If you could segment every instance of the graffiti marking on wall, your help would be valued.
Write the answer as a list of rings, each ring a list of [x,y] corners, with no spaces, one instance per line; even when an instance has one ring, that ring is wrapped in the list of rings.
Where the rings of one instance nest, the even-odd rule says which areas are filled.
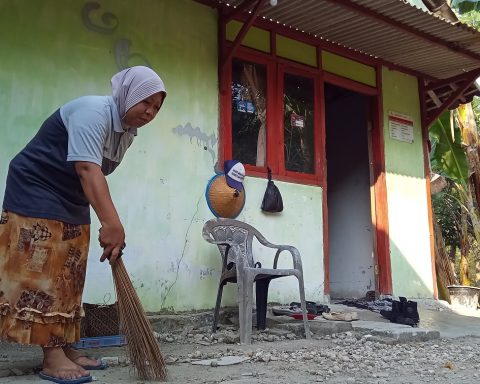
[[[203,279],[211,277],[215,275],[216,274],[216,270],[213,268],[207,267],[205,268],[200,270],[200,279],[203,280]]]
[[[191,144],[194,137],[197,141],[197,145],[203,145],[203,148],[210,153],[213,162],[215,162],[215,147],[218,140],[214,133],[209,135],[201,131],[202,130],[198,127],[193,128],[190,122],[184,126],[180,125],[172,129],[173,132],[178,135],[181,136],[187,135],[190,139]]]
[[[114,14],[110,12],[104,12],[100,18],[101,22],[105,25],[98,24],[94,19],[94,13],[102,7],[98,2],[90,1],[85,3],[82,9],[81,15],[83,23],[87,28],[101,34],[113,34],[119,25],[118,17]],[[143,65],[148,67],[152,67],[147,58],[143,55],[139,53],[129,53],[133,44],[129,39],[123,37],[116,40],[114,47],[114,55],[116,64],[118,69],[121,70],[125,69],[134,65]],[[130,64],[131,60],[135,60],[135,64]]]
[[[117,28],[119,24],[118,19],[113,13],[109,12],[104,12],[100,18],[104,25],[104,26],[96,24],[93,20],[93,12],[101,8],[101,5],[97,2],[86,2],[82,10],[82,19],[85,26],[89,29],[102,34],[112,34]]]
[[[136,60],[136,65],[143,65],[151,68],[152,66],[144,56],[138,53],[130,53],[130,47],[132,46],[132,42],[129,40],[124,38],[120,38],[115,44],[114,50],[115,54],[115,59],[118,69],[124,69],[130,67],[129,62],[132,59],[141,59],[139,64]]]

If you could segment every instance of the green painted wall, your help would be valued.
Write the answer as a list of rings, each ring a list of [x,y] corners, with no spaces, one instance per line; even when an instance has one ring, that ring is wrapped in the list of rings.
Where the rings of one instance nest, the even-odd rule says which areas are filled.
[[[313,67],[318,67],[317,53],[317,49],[315,46],[308,44],[277,34],[276,37],[276,43],[277,55],[295,61],[309,65]]]
[[[326,51],[322,51],[322,68],[326,71],[335,74],[372,86],[376,87],[376,75],[375,68],[355,61]]]
[[[394,295],[398,295],[410,297],[432,297],[433,291],[433,282],[431,266],[430,239],[428,219],[428,210],[421,135],[421,121],[419,105],[419,96],[416,78],[399,72],[382,68],[384,121],[385,156],[391,263]],[[389,111],[399,112],[412,117],[414,121],[414,140],[412,144],[395,140],[390,138],[388,118]]]
[[[8,162],[33,137],[43,120],[65,102],[87,94],[110,94],[110,78],[120,67],[148,63],[161,75],[168,89],[168,97],[158,117],[150,124],[142,129],[118,170],[108,178],[112,195],[125,226],[127,246],[124,261],[147,311],[155,311],[165,307],[179,310],[210,308],[214,306],[220,270],[219,252],[202,239],[201,230],[204,222],[212,217],[204,198],[205,186],[214,173],[214,166],[217,160],[218,116],[217,39],[217,14],[213,9],[190,0],[138,0],[134,2],[104,0],[97,2],[98,8],[86,9],[87,0],[0,0],[0,113],[2,117],[0,149],[0,200],[3,194]],[[317,300],[323,299],[323,260],[321,198],[321,188],[278,183],[285,201],[285,212],[275,217],[263,215],[259,209],[266,184],[264,179],[246,178],[247,204],[240,218],[257,226],[271,242],[294,244],[302,252],[308,299]],[[84,299],[88,302],[113,301],[114,292],[109,265],[97,262],[102,250],[95,241],[99,225],[92,211],[92,240]],[[285,302],[298,299],[296,280],[288,278],[271,284],[270,300]],[[224,304],[234,304],[235,292],[234,286],[227,288]],[[110,23],[106,25],[102,18],[107,12]]]
[[[242,45],[259,50],[265,52],[270,52],[270,35],[269,31],[256,27],[250,27],[247,33],[242,40]],[[234,41],[237,35],[240,31],[243,25],[243,23],[236,20],[233,20],[227,23],[226,30],[226,39],[230,41]]]

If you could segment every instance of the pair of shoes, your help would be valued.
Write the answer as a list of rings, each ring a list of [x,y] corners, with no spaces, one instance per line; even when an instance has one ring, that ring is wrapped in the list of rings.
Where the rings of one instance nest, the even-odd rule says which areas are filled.
[[[418,312],[417,302],[407,300],[405,297],[399,297],[399,301],[395,300],[392,301],[392,310],[381,310],[380,313],[383,317],[389,319],[393,323],[408,325],[414,327],[418,326],[419,320],[420,320]]]
[[[328,313],[323,313],[322,315],[325,319],[329,320],[340,321],[353,321],[358,320],[358,316],[357,312],[332,312]]]
[[[330,308],[326,305],[320,304],[318,304],[312,301],[306,301],[306,306],[307,312],[308,314],[321,315],[325,312],[327,313],[330,312]],[[299,308],[301,308],[301,303],[297,302],[293,302],[289,304],[292,306],[295,306]]]
[[[273,307],[272,308],[272,314],[276,316],[298,314],[302,314],[302,311],[300,307],[294,306],[275,306]]]
[[[38,374],[41,379],[50,381],[55,383],[62,384],[79,384],[91,382],[93,379],[91,375],[80,377],[82,378],[74,379],[63,379],[47,375],[42,371],[38,373]]]

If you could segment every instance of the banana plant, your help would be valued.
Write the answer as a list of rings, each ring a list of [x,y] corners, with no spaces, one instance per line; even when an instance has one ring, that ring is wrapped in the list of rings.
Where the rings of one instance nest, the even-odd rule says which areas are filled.
[[[458,236],[460,252],[460,282],[463,286],[471,284],[468,272],[471,239],[472,234],[478,244],[480,240],[480,217],[479,213],[480,199],[480,166],[478,146],[479,141],[476,121],[479,115],[475,113],[478,99],[472,103],[462,105],[454,111],[447,112],[441,116],[430,129],[430,138],[432,145],[430,157],[432,170],[440,174],[450,181],[451,187],[455,190],[451,197],[458,200],[458,211],[451,214],[456,214],[458,222]],[[451,15],[454,19],[458,18],[461,22],[466,23],[477,29],[480,27],[480,1],[474,0],[462,0],[442,1],[438,0],[434,3],[447,3],[454,11],[456,15]]]
[[[442,114],[430,128],[429,134],[431,145],[430,159],[432,170],[441,175],[457,183],[466,183],[469,176],[469,172],[467,158],[462,143],[461,131],[451,123],[451,113],[448,111]]]
[[[473,171],[477,168],[474,159],[478,165],[477,149],[472,150],[473,144],[478,137],[475,126],[474,132],[467,124],[464,110],[460,110],[445,112],[430,128],[430,138],[432,145],[430,156],[432,171],[439,174],[449,180],[455,191],[450,197],[457,200],[459,212],[452,212],[452,215],[458,215],[461,223],[458,227],[459,231],[459,244],[461,253],[460,264],[460,284],[465,285],[471,285],[468,271],[470,243],[469,235],[473,235],[478,243],[480,239],[480,224],[478,204],[474,197],[474,178],[478,175]],[[475,152],[474,156],[468,154]]]

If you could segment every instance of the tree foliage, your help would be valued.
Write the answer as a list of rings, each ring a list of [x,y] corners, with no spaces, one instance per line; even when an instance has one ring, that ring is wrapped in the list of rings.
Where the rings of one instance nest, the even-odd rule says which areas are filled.
[[[447,111],[432,125],[429,131],[430,140],[432,145],[430,154],[430,158],[432,171],[456,182],[465,183],[468,178],[468,167],[467,158],[461,142],[461,135],[460,131],[456,125],[450,123],[450,111]]]

